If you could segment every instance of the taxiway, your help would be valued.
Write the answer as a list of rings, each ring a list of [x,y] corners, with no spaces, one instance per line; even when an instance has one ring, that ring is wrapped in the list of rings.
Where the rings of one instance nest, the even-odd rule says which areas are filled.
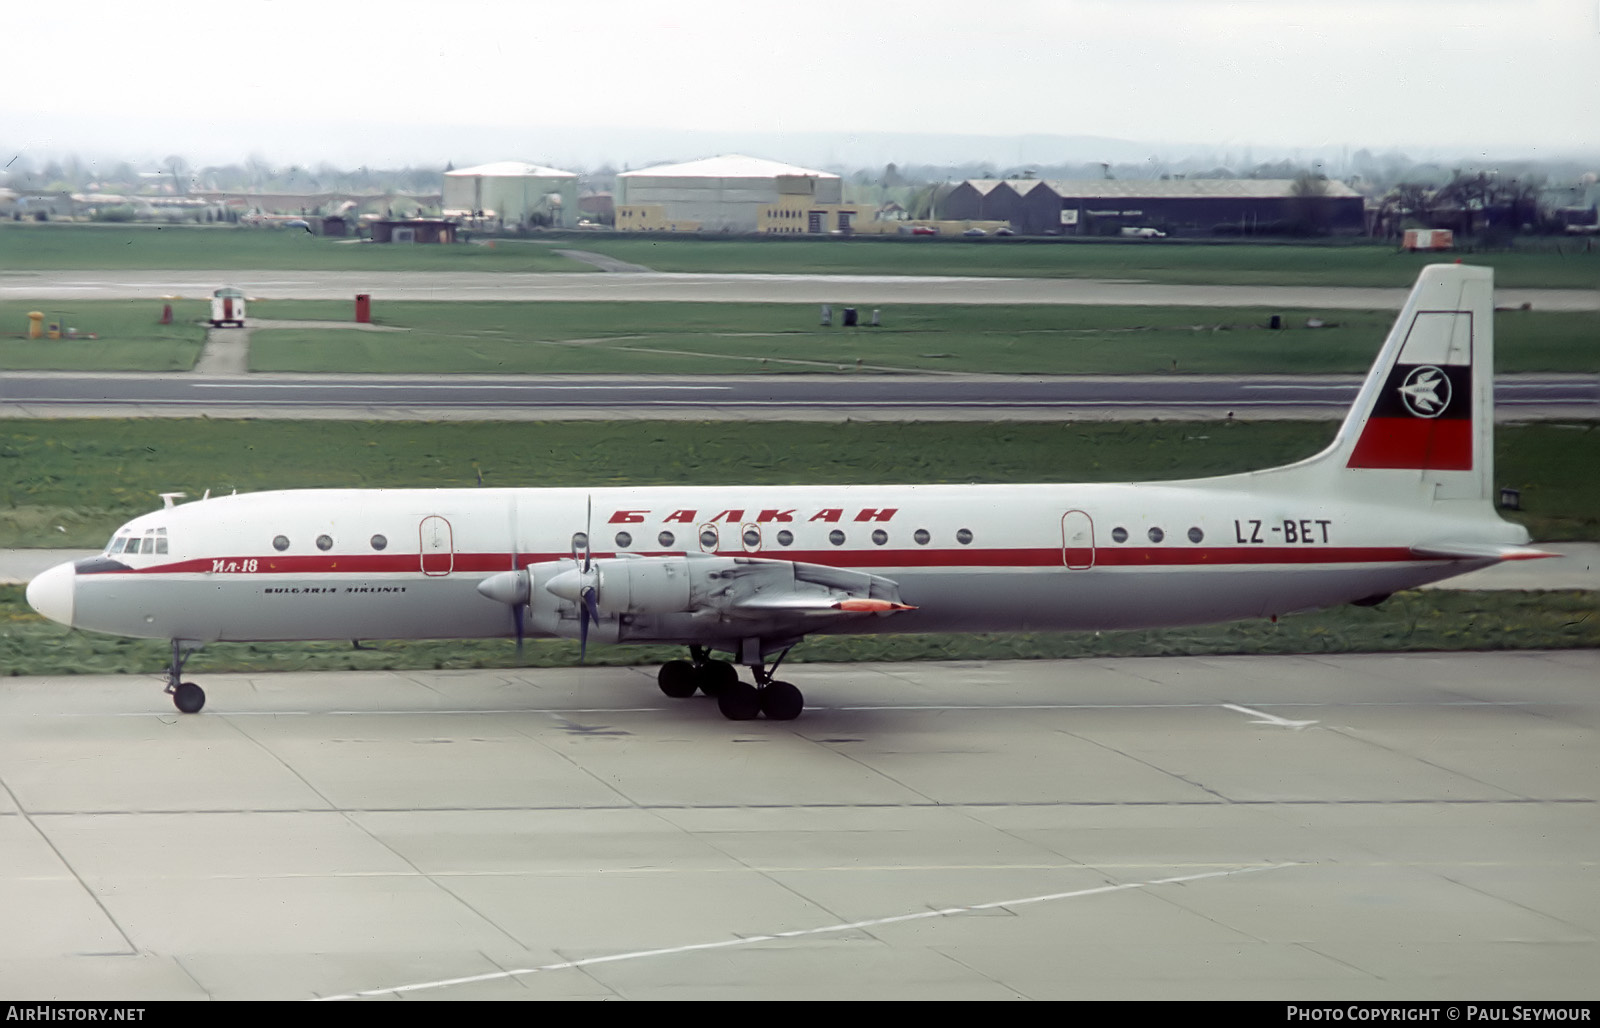
[[[702,700],[663,699],[648,668],[210,676],[205,714],[174,714],[154,676],[0,680],[0,994],[13,999],[577,999],[1592,998],[1600,950],[1600,902],[1592,885],[1599,849],[1600,652],[1138,659],[794,667],[813,704],[795,723],[726,723]]]

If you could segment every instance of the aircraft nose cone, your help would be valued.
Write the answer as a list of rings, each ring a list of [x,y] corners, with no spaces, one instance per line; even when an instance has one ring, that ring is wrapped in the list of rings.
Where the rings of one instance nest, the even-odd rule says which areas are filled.
[[[26,589],[26,601],[37,613],[51,620],[71,627],[73,623],[74,605],[75,570],[73,564],[68,562],[50,568],[32,579]]]

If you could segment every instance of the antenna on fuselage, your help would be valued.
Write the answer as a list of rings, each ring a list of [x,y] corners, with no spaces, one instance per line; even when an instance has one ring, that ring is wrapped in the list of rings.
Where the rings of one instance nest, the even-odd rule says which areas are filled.
[[[174,507],[178,499],[186,498],[187,494],[183,492],[168,492],[159,494],[163,502],[163,509],[168,509]]]

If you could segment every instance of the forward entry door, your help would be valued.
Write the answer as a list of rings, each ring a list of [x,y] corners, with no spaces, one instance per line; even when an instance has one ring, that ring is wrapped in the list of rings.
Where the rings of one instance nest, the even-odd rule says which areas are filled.
[[[1062,517],[1063,563],[1068,569],[1081,570],[1093,567],[1095,562],[1095,545],[1092,519],[1085,511],[1071,510]]]
[[[453,532],[449,521],[440,516],[428,516],[420,523],[420,550],[421,570],[426,575],[439,577],[449,575],[453,569]]]

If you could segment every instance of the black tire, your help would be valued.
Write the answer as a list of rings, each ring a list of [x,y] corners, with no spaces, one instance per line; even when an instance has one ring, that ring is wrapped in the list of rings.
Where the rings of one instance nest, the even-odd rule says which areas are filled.
[[[672,698],[686,698],[694,695],[698,684],[699,674],[694,665],[685,660],[673,660],[662,665],[658,674],[658,684],[663,694]]]
[[[735,682],[722,690],[716,697],[719,709],[725,718],[736,721],[751,720],[759,714],[761,705],[759,693],[753,685],[735,680]]]
[[[699,667],[699,688],[705,695],[715,698],[728,688],[739,684],[738,672],[730,662],[712,659]]]
[[[203,689],[195,683],[189,682],[183,682],[176,687],[173,693],[173,701],[178,710],[183,713],[190,714],[199,712],[204,705],[206,698]]]
[[[771,681],[760,693],[760,704],[762,712],[768,720],[785,721],[796,719],[804,709],[804,699],[799,689],[790,683],[781,681]]]

